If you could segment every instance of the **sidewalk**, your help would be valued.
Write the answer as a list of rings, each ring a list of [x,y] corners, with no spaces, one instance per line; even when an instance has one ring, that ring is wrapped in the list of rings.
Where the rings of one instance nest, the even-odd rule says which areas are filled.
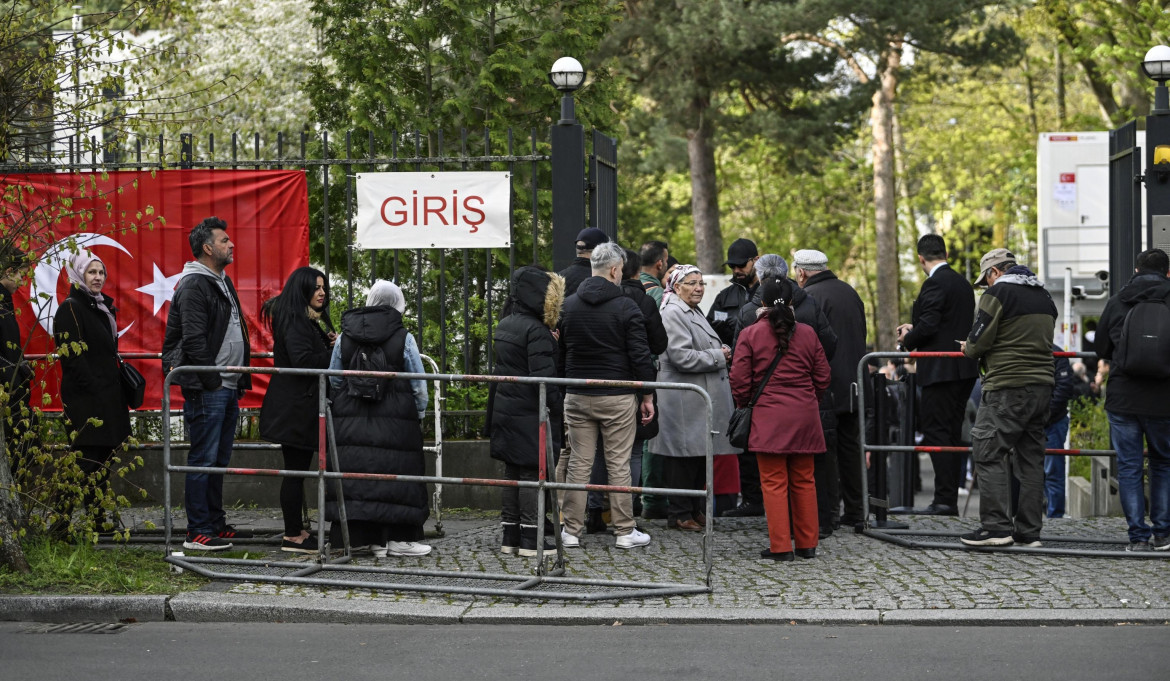
[[[186,621],[438,622],[453,623],[521,622],[579,624],[687,623],[966,624],[1170,624],[1170,583],[1166,561],[907,549],[841,529],[821,543],[815,559],[780,564],[757,557],[767,540],[764,518],[717,519],[714,537],[713,593],[611,602],[540,601],[488,596],[378,592],[359,585],[328,587],[241,582],[213,582],[196,592],[153,598],[0,597],[0,618],[50,621],[173,620]],[[654,540],[645,549],[614,549],[612,535],[587,535],[580,549],[567,551],[567,574],[580,577],[702,584],[702,536],[666,529],[664,520],[640,522]],[[444,517],[445,536],[426,540],[435,548],[429,557],[376,559],[368,555],[356,557],[355,564],[531,575],[535,560],[499,554],[499,523],[478,514]],[[1123,539],[1126,526],[1122,518],[1054,519],[1045,524],[1045,535]],[[229,510],[229,522],[277,536],[280,532],[279,509]],[[900,517],[915,529],[951,531],[975,528],[977,518]],[[280,552],[277,544],[238,544],[250,557],[310,561]],[[162,509],[136,509],[124,517],[140,526],[147,519],[162,527]]]

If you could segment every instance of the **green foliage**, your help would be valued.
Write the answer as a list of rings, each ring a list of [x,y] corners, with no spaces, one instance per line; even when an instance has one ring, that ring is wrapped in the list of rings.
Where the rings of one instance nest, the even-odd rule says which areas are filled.
[[[162,561],[157,549],[122,546],[112,549],[100,549],[88,543],[68,543],[41,537],[24,542],[25,554],[33,570],[25,576],[0,567],[0,590],[11,593],[43,594],[48,593],[96,594],[173,594],[178,591],[194,590],[206,583],[205,579],[188,572],[180,574],[171,573],[169,564]]]
[[[1080,398],[1070,402],[1070,446],[1074,449],[1111,449],[1110,428],[1103,400],[1093,400],[1086,398]],[[1070,457],[1069,474],[1086,478],[1090,478],[1090,466],[1089,457]]]

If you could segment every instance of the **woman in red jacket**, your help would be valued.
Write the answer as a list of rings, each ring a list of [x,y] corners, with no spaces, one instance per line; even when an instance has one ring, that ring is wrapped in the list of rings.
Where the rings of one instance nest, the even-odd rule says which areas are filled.
[[[761,552],[761,557],[779,561],[794,561],[793,543],[800,557],[813,559],[818,541],[818,521],[813,457],[826,449],[818,408],[819,396],[830,384],[830,369],[820,342],[813,327],[796,322],[791,305],[794,289],[791,280],[783,278],[777,281],[767,280],[761,286],[762,307],[756,322],[742,331],[736,346],[730,378],[733,395],[737,407],[747,406],[778,352],[782,356],[754,408],[748,450],[757,454],[770,542],[769,548]]]

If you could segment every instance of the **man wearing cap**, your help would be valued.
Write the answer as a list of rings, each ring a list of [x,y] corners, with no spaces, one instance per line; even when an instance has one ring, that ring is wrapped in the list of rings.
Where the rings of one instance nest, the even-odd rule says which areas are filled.
[[[867,326],[864,303],[853,287],[838,278],[828,267],[828,256],[817,250],[806,249],[796,251],[793,260],[793,271],[798,285],[819,304],[837,338],[836,351],[830,356],[831,384],[827,398],[833,400],[831,405],[822,405],[822,409],[829,408],[836,414],[836,437],[826,439],[827,450],[825,455],[816,459],[816,479],[821,524],[853,526],[863,521],[862,508],[862,473],[860,447],[860,426],[856,408],[855,388],[858,365],[865,353]],[[844,514],[837,518],[840,502],[844,502]]]
[[[975,302],[970,282],[948,266],[945,242],[940,235],[926,234],[917,243],[918,260],[927,277],[913,306],[912,323],[898,326],[898,340],[907,350],[956,352],[960,341],[967,337],[974,316]],[[948,358],[922,358],[917,361],[917,378],[921,391],[919,424],[924,446],[962,446],[961,430],[967,403],[978,375],[978,364],[972,360]],[[936,453],[930,455],[935,474],[933,501],[928,507],[912,510],[915,514],[958,515],[957,504],[962,459],[955,453]]]
[[[1044,459],[1047,438],[1045,432],[1054,383],[1053,340],[1057,311],[1051,297],[1040,280],[1027,268],[1017,264],[1013,252],[997,247],[983,256],[980,262],[981,274],[975,286],[988,286],[979,301],[977,315],[967,340],[960,345],[966,357],[978,359],[983,369],[983,386],[975,423],[971,430],[972,456],[980,488],[980,528],[959,538],[965,545],[986,546],[1022,545],[1037,548],[1045,512]],[[1020,481],[1018,507],[1011,513],[1012,474]],[[1015,452],[1010,468],[1007,456]]]
[[[576,239],[576,259],[567,267],[558,273],[565,279],[565,295],[566,299],[575,292],[582,282],[592,276],[590,257],[594,248],[600,244],[609,242],[609,238],[602,230],[590,227],[580,231]]]
[[[741,238],[734,241],[728,249],[728,257],[724,264],[732,268],[732,283],[718,293],[713,304],[707,314],[707,320],[725,345],[732,346],[736,330],[736,316],[743,305],[752,300],[758,288],[759,283],[754,266],[758,256],[757,246],[750,240]]]

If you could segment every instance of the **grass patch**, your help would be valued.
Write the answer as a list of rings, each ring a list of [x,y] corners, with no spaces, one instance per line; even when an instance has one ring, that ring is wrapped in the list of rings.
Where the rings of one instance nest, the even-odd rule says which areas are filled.
[[[198,589],[208,582],[205,578],[186,572],[180,574],[170,573],[170,565],[164,562],[159,547],[144,548],[128,546],[101,549],[88,544],[73,544],[39,537],[25,541],[23,548],[32,570],[27,576],[0,568],[0,591],[7,593],[36,593],[109,595],[118,594],[163,595]]]

